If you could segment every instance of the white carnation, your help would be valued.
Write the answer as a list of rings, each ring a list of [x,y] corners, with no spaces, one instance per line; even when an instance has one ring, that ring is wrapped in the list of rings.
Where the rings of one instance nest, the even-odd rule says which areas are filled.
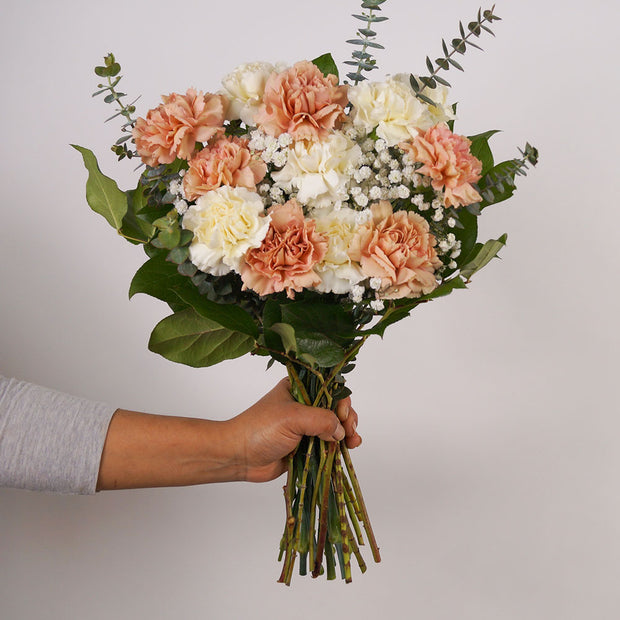
[[[353,107],[353,123],[369,132],[376,128],[376,134],[381,138],[386,141],[388,146],[393,146],[402,141],[408,140],[417,134],[416,128],[427,123],[428,111],[426,106],[416,98],[411,86],[400,79],[390,77],[384,82],[371,82],[365,81],[349,88],[348,95]]]
[[[328,239],[328,249],[323,261],[316,266],[316,271],[321,275],[321,283],[316,287],[318,291],[326,293],[331,292],[338,294],[350,293],[353,286],[360,282],[364,277],[360,265],[350,259],[348,252],[353,238],[358,227],[357,219],[358,213],[349,207],[341,207],[340,209],[330,212],[326,209],[321,212],[317,212],[314,218],[316,223],[316,231],[325,235]]]
[[[297,189],[297,200],[303,205],[320,209],[336,202],[348,199],[348,187],[352,173],[358,165],[361,157],[361,148],[341,132],[336,131],[322,142],[297,141],[289,151],[287,163],[280,171],[272,173],[272,177],[277,184],[282,185],[290,184]]]
[[[249,126],[255,125],[254,117],[262,101],[268,77],[278,69],[269,63],[259,62],[240,65],[222,80],[225,94],[230,102],[227,114],[227,120],[240,119]]]
[[[233,270],[239,272],[241,259],[249,249],[260,246],[269,228],[270,216],[263,216],[264,206],[261,197],[256,193],[240,187],[223,186],[200,197],[195,204],[190,206],[183,218],[183,228],[190,230],[195,234],[190,247],[190,259],[201,271],[218,276],[223,275]]]

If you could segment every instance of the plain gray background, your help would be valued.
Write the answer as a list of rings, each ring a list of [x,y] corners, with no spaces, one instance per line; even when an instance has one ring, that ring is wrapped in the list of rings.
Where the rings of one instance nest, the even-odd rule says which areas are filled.
[[[296,577],[290,590],[278,584],[276,554],[283,523],[282,479],[262,486],[241,483],[195,488],[111,492],[89,497],[48,496],[13,490],[0,490],[0,617],[8,619],[271,619],[351,616],[436,620],[614,620],[620,616],[620,521],[618,377],[618,155],[617,2],[498,1],[497,38],[483,38],[484,54],[473,49],[463,58],[466,74],[450,72],[461,134],[503,128],[493,143],[497,159],[509,158],[528,140],[540,148],[541,162],[510,201],[484,212],[483,237],[510,236],[502,257],[476,276],[469,289],[428,305],[365,347],[350,382],[365,444],[353,453],[384,559],[350,584]],[[215,91],[222,77],[240,63],[255,60],[292,62],[331,51],[341,66],[352,50],[343,42],[354,34],[357,0],[182,2],[1,1],[0,18],[2,221],[0,225],[0,370],[6,374],[136,410],[218,418],[231,417],[259,398],[283,373],[249,357],[199,371],[173,364],[147,351],[149,331],[167,313],[164,304],[143,296],[127,302],[129,279],[145,258],[141,250],[126,243],[85,205],[85,172],[72,141],[94,149],[104,170],[127,188],[136,182],[132,163],[117,164],[108,147],[117,137],[117,125],[101,123],[111,112],[101,99],[90,99],[97,82],[91,68],[112,50],[124,67],[123,92],[141,95],[140,112],[159,104],[159,95],[192,87]],[[458,20],[470,21],[479,4],[454,0],[437,3],[391,0],[384,6],[391,20],[378,27],[385,50],[375,80],[390,72],[424,71],[424,55],[438,56],[441,37],[455,37]]]

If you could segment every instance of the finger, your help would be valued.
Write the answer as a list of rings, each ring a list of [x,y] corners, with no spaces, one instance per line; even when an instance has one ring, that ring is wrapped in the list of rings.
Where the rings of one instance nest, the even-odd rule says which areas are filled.
[[[300,436],[307,435],[312,436],[316,436],[326,441],[341,441],[345,436],[345,430],[333,412],[325,409],[313,407],[304,407],[302,411],[296,411],[289,419],[289,426],[292,431]]]
[[[350,396],[339,401],[336,408],[336,414],[341,422],[345,422],[348,418],[351,407],[351,400]]]
[[[358,447],[362,444],[362,439],[360,435],[356,433],[352,436],[348,437],[346,437],[345,442],[348,448],[351,449]]]
[[[346,435],[348,438],[356,434],[356,432],[358,421],[358,415],[356,411],[350,407],[349,412],[347,417],[342,423],[345,429]]]

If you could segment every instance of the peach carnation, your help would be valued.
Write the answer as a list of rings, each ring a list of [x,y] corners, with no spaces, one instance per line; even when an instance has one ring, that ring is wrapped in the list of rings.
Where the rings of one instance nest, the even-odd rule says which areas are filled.
[[[424,164],[417,172],[431,178],[432,186],[438,190],[444,189],[446,205],[456,207],[474,203],[481,200],[481,196],[471,184],[479,180],[482,167],[482,163],[469,152],[471,142],[466,137],[455,134],[444,124],[438,124],[414,138],[411,142],[404,142],[399,144],[400,148],[411,156],[413,160]]]
[[[267,171],[267,166],[263,161],[253,158],[248,148],[248,140],[236,137],[222,137],[213,144],[208,146],[202,150],[190,160],[189,169],[183,179],[184,193],[189,200],[194,200],[200,196],[223,185],[234,187],[244,187],[251,190],[255,190],[256,184],[263,179]]]
[[[284,72],[272,74],[266,82],[263,103],[255,117],[256,124],[268,134],[276,137],[287,131],[295,140],[322,140],[345,119],[344,108],[348,102],[346,86],[337,86],[338,78],[333,75],[324,76],[317,66],[308,61],[300,61]]]
[[[189,89],[185,95],[174,93],[162,97],[163,103],[148,112],[146,118],[138,118],[133,133],[137,150],[144,163],[149,166],[172,163],[176,158],[189,159],[194,153],[196,142],[206,142],[222,129],[227,106],[227,99],[222,96]]]
[[[324,236],[316,232],[314,220],[305,219],[300,205],[293,199],[284,204],[273,206],[269,211],[271,218],[270,228],[260,247],[251,249],[247,252],[241,274],[245,289],[252,289],[260,295],[266,295],[286,290],[288,298],[294,298],[294,293],[319,284],[322,278],[314,271],[314,266],[322,260],[327,252],[328,242]]]
[[[366,277],[381,279],[381,287],[378,293],[381,299],[396,299],[406,297],[415,297],[432,292],[438,284],[433,273],[442,265],[434,248],[436,240],[430,232],[428,222],[422,217],[414,212],[398,211],[394,213],[390,201],[381,201],[371,206],[372,220],[363,225],[350,244],[349,255],[351,259],[360,263],[363,272]]]

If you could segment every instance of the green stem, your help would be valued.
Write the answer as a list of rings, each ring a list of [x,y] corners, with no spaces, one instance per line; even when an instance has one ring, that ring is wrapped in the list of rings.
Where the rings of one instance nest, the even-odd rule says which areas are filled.
[[[378,546],[376,542],[361,490],[348,450],[345,444],[343,442],[341,449],[343,457],[353,488],[356,497],[363,517],[363,525],[368,537],[370,545],[375,562],[380,562],[381,560]]]
[[[336,451],[334,462],[334,468],[333,472],[334,480],[334,486],[339,517],[340,528],[342,540],[342,546],[343,566],[345,581],[349,584],[352,580],[351,574],[350,551],[348,536],[348,525],[343,486],[343,473],[340,458],[340,451]]]
[[[319,463],[311,501],[310,510],[311,519],[310,520],[310,532],[309,537],[310,541],[309,545],[310,565],[314,570],[316,560],[315,539],[315,533],[316,511],[320,486],[320,481],[323,477],[323,472],[327,459],[327,452],[324,440],[319,440],[320,444],[320,452]]]
[[[315,398],[315,403],[319,401],[320,397],[324,394],[331,399],[328,390],[331,385],[344,366],[354,358],[370,335],[366,333],[356,345],[346,352],[345,356],[341,362],[332,369],[328,377],[324,381]]]
[[[301,529],[303,519],[307,480],[309,470],[309,466],[314,444],[314,437],[310,437],[302,474],[301,484],[299,488],[299,497],[298,512],[295,535],[293,546],[294,550],[299,550]],[[291,564],[290,569],[290,574],[288,577],[289,584],[292,577],[293,566]]]
[[[285,497],[286,513],[286,518],[284,538],[285,542],[285,559],[281,575],[278,581],[290,586],[290,577],[287,578],[289,572],[289,568],[294,562],[296,552],[291,543],[294,535],[295,519],[292,508],[292,500],[294,493],[294,456],[292,452],[287,458],[288,462],[288,470],[287,483],[283,488]]]
[[[313,573],[313,577],[317,577],[320,573],[322,562],[326,544],[328,517],[328,506],[329,494],[331,483],[331,472],[337,445],[335,442],[330,442],[328,449],[328,455],[324,470],[320,478],[322,486],[322,498],[320,506],[320,519],[315,561]]]
[[[358,505],[355,497],[346,476],[343,475],[342,480],[343,478],[344,495],[347,509],[357,540],[360,545],[364,545],[364,541],[359,522],[362,518],[361,512]]]

